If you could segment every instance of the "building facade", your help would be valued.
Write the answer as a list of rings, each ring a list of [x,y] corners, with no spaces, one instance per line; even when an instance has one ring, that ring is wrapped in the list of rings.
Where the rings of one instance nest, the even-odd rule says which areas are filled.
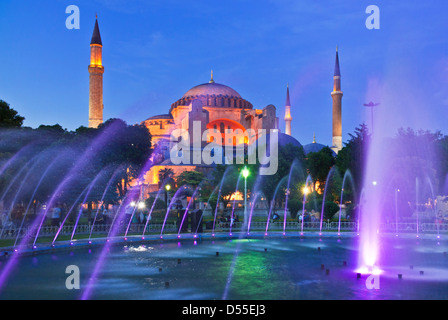
[[[244,132],[250,129],[256,132],[261,128],[267,131],[280,129],[275,105],[268,105],[264,108],[258,109],[231,87],[214,82],[213,71],[208,82],[193,87],[171,105],[166,113],[150,117],[142,122],[148,129],[151,134],[154,150],[152,158],[153,165],[150,171],[146,174],[144,183],[149,192],[157,191],[160,186],[159,173],[161,169],[171,169],[176,175],[184,171],[197,170],[207,171],[210,167],[206,165],[176,165],[171,162],[169,153],[170,147],[171,133],[178,129],[188,132],[192,137],[193,123],[200,124],[201,135],[206,129],[214,133],[207,137],[207,142],[217,142],[224,146],[243,146],[251,143],[244,134],[239,136],[229,138],[225,133],[229,130],[234,131],[238,129]],[[89,69],[90,80],[89,95],[89,127],[96,128],[103,123],[103,81],[104,67],[102,61],[102,42],[97,19],[96,18],[92,39],[90,44],[91,54]],[[342,94],[338,50],[336,50],[335,72],[333,77],[334,85],[331,95],[333,102],[333,125],[332,150],[336,153],[342,149]],[[301,146],[299,142],[292,137],[292,123],[290,95],[288,84],[286,93],[285,112],[285,133],[279,133],[282,135],[279,140]],[[311,146],[316,148],[315,140]]]

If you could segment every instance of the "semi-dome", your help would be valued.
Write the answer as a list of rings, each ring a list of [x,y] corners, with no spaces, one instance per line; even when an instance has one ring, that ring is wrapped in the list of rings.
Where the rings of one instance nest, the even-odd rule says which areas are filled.
[[[328,146],[321,144],[315,142],[308,144],[303,147],[304,149],[305,154],[307,155],[310,153],[315,153],[320,152],[320,151]],[[336,154],[333,150],[329,149],[332,151],[334,157]]]
[[[291,136],[284,133],[278,132],[278,147],[284,147],[291,146],[291,145],[298,148],[303,148],[302,144],[295,138]],[[267,132],[265,139],[267,151],[268,156],[269,155],[271,139],[271,134]],[[256,143],[259,148],[261,146],[260,142],[261,142],[259,138]]]

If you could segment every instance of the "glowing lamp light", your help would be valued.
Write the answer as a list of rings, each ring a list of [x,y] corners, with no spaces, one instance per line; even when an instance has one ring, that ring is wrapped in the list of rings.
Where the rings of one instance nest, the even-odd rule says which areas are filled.
[[[377,181],[373,181],[372,184],[374,186],[378,185],[377,184]]]
[[[247,167],[244,167],[242,171],[242,174],[245,179],[247,179],[247,177],[248,177],[250,173]]]
[[[142,201],[138,203],[138,209],[144,209],[146,207],[144,202]]]
[[[310,188],[306,186],[302,189],[303,194],[306,195],[310,193]]]
[[[136,202],[134,201],[133,201],[129,204],[133,207],[137,206],[136,205]]]
[[[167,184],[165,187],[166,191],[170,191],[171,189],[171,185]]]

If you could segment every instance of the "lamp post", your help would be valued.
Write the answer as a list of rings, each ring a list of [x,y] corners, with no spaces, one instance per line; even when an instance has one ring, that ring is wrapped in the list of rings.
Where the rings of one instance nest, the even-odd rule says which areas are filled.
[[[364,104],[364,106],[370,108],[371,112],[371,130],[373,135],[374,128],[373,121],[374,121],[373,118],[373,111],[374,107],[378,106],[380,104],[378,103],[369,102],[368,104]]]
[[[246,217],[247,211],[247,177],[248,177],[250,173],[247,167],[244,167],[242,171],[242,174],[245,180],[245,188],[244,205],[244,217]]]
[[[171,191],[171,186],[170,184],[166,184],[165,187],[165,196],[166,210],[168,210],[168,206],[169,194],[170,189]]]

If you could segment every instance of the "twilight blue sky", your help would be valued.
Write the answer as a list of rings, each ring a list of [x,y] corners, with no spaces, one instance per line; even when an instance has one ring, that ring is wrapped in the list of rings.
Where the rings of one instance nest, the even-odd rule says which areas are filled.
[[[41,124],[59,124],[71,130],[88,123],[88,83],[89,45],[97,12],[103,41],[104,87],[104,118],[119,117],[130,123],[140,122],[151,116],[168,112],[170,105],[193,86],[207,82],[213,68],[216,82],[231,86],[258,109],[272,103],[276,106],[282,132],[286,86],[289,81],[291,91],[293,134],[302,144],[311,143],[314,131],[320,143],[331,144],[331,95],[336,44],[339,46],[343,93],[343,140],[362,122],[370,123],[370,114],[362,105],[370,101],[380,102],[377,127],[389,136],[395,134],[397,127],[423,128],[448,134],[448,2],[444,0],[419,1],[407,0],[318,0],[228,0],[224,1],[182,0],[1,0],[0,5],[0,97],[26,117],[25,125],[35,127]],[[67,30],[65,8],[71,4],[79,5],[81,15],[81,30]],[[371,4],[379,6],[381,13],[381,30],[367,30],[365,8]]]

